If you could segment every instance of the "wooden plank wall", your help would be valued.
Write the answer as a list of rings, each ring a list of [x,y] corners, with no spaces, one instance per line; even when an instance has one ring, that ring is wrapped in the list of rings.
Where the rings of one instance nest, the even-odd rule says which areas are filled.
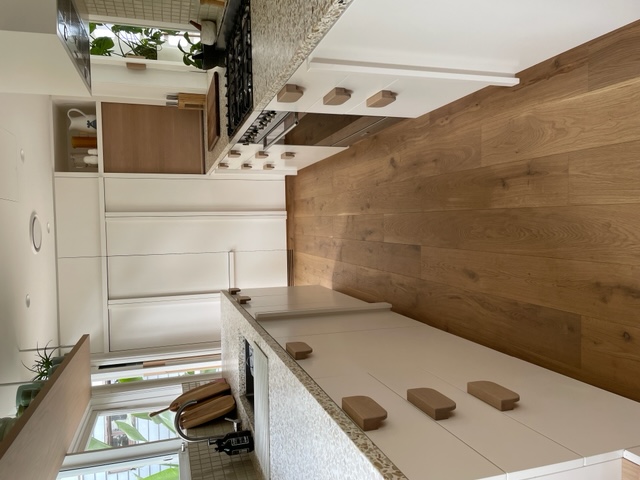
[[[490,87],[415,120],[407,120],[331,158],[300,171],[297,177],[288,177],[289,242],[294,251],[294,284],[320,284],[365,300],[392,302],[396,311],[455,334],[640,401],[640,21],[521,72],[521,84],[513,88]]]

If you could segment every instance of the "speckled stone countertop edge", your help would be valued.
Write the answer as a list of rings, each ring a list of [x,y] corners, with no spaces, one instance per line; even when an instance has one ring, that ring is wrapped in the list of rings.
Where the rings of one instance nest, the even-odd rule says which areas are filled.
[[[286,351],[254,318],[232,299],[233,297],[226,291],[221,292],[244,318],[247,322],[289,369],[323,409],[356,446],[370,461],[386,480],[409,480],[402,472],[371,440],[324,391],[308,374]]]
[[[286,67],[278,69],[272,81],[270,72],[262,72],[254,67],[254,101],[253,112],[261,112],[275,96],[304,61],[308,57],[339,18],[353,0],[330,0],[330,3],[318,22],[307,31],[304,40],[296,49],[292,57],[286,61]],[[226,90],[224,86],[224,71],[222,71],[219,91],[220,99],[221,132],[220,138],[211,152],[205,152],[205,174],[212,174],[216,165],[226,156],[233,146],[226,132],[226,100]],[[263,18],[255,13],[252,5],[252,30],[255,22],[269,23],[269,29],[273,28],[272,19],[267,17]],[[268,61],[266,65],[270,67],[274,64]]]

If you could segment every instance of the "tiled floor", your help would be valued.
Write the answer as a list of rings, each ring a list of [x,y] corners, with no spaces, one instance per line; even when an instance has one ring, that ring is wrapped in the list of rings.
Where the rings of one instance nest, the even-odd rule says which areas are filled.
[[[251,458],[252,454],[241,454],[234,456],[216,452],[214,446],[209,446],[207,441],[195,443],[189,443],[188,447],[191,475],[192,480],[257,480],[261,479],[254,468]],[[188,435],[198,437],[207,437],[223,435],[233,431],[233,424],[221,418],[199,427],[189,429]],[[197,383],[186,384],[185,390],[195,387]]]

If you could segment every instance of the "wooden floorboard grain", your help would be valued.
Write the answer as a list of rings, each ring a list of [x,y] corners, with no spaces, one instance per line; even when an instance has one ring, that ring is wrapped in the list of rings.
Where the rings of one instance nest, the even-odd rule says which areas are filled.
[[[605,377],[613,388],[626,391],[628,396],[632,396],[635,400],[640,401],[640,353],[640,328],[621,324],[608,320],[602,320],[590,317],[582,317],[582,365],[586,375],[593,377]]]
[[[594,41],[589,44],[589,73],[588,82],[590,91],[616,84],[626,80],[634,79],[640,76],[640,21],[618,30],[599,41]]]
[[[637,341],[640,323],[640,115],[640,21],[632,25],[558,55],[519,73],[520,84],[512,88],[488,87],[416,119],[409,119],[359,142],[339,154],[302,171],[293,180],[295,201],[287,208],[294,231],[296,284],[321,284],[367,301],[389,301],[395,311],[496,349],[640,401]]]
[[[582,315],[601,316],[615,315],[619,322],[634,325],[640,310],[640,267],[592,262],[585,262],[539,257],[493,253],[427,247],[422,246],[422,278],[464,288],[471,291],[491,294],[497,292],[504,297],[524,302],[537,304]]]
[[[327,216],[302,216],[295,219],[295,230],[294,228],[295,235],[310,236],[322,236],[331,237],[333,233],[333,217]]]
[[[372,298],[393,303],[393,311],[407,315],[439,328],[513,355],[550,366],[563,369],[564,373],[573,373],[580,363],[580,316],[570,313],[486,294],[470,291],[436,282],[431,282],[400,274],[375,271],[365,267],[358,267],[354,289]]]
[[[619,203],[624,204],[640,204],[640,141],[603,146],[569,153],[569,203],[576,205],[611,204]]]
[[[526,208],[387,214],[384,218],[384,237],[386,242],[423,245],[428,246],[520,255],[532,255],[544,257],[622,264],[640,265],[640,210],[637,205],[597,206]]]
[[[333,220],[333,229],[332,233],[333,237],[337,238],[357,240],[376,241],[380,242],[384,240],[384,217],[381,213],[377,215],[344,215],[331,217]]]
[[[635,79],[625,84],[616,84],[614,88],[609,88],[562,100],[546,103],[518,115],[501,115],[483,125],[482,138],[482,165],[489,165],[595,147],[640,139],[640,80]]]
[[[477,168],[480,164],[480,150],[481,134],[480,129],[477,125],[472,129],[456,131],[455,148],[451,146],[451,135],[437,134],[428,129],[423,130],[407,128],[408,131],[419,131],[419,140],[408,140],[401,142],[391,153],[384,149],[378,149],[373,153],[362,154],[368,160],[354,165],[336,164],[333,180],[336,191],[365,188],[371,185],[383,185],[387,183],[410,180],[417,175],[430,176],[450,172]],[[379,134],[375,141],[379,143],[392,140],[394,132],[385,131]],[[405,122],[401,124],[409,127],[412,122]],[[402,135],[406,138],[406,130]]]

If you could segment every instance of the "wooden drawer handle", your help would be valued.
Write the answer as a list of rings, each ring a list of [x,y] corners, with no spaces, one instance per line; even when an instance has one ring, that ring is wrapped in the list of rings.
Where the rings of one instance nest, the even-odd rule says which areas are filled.
[[[307,343],[303,342],[287,342],[286,345],[286,350],[293,358],[297,360],[306,358],[313,350]]]
[[[345,88],[338,87],[334,88],[323,97],[323,105],[341,105],[351,98],[351,92]]]
[[[251,297],[247,296],[237,296],[236,299],[239,304],[245,304],[251,301]]]
[[[386,106],[392,103],[396,100],[397,94],[391,91],[386,90],[382,90],[367,99],[366,103],[367,107],[374,108],[381,108]]]
[[[364,431],[374,430],[378,429],[383,420],[387,418],[387,411],[376,402],[368,396],[352,396],[342,398],[342,408],[349,417]]]
[[[501,411],[505,411],[512,410],[517,402],[520,400],[520,396],[516,393],[496,383],[489,381],[476,381],[467,383],[467,392],[488,404]]]
[[[450,414],[456,407],[456,403],[452,400],[436,390],[429,388],[415,388],[407,390],[407,400],[435,420],[440,420],[448,418]]]
[[[302,88],[297,85],[293,84],[287,84],[277,93],[277,101],[284,103],[292,103],[296,102],[303,96],[303,92]]]
[[[236,287],[232,288],[230,288],[228,289],[228,293],[231,295],[235,295],[241,292],[241,289]]]

